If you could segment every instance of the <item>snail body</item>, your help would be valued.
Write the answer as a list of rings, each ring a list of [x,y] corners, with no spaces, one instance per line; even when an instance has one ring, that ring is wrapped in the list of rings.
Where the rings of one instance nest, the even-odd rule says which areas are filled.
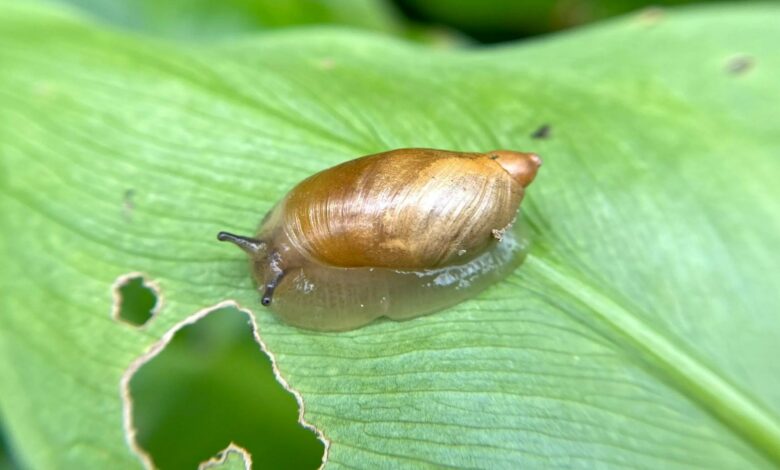
[[[319,330],[344,330],[362,326],[381,316],[403,319],[425,314],[462,301],[509,274],[522,261],[524,241],[517,231],[511,229],[526,187],[533,179],[542,161],[534,154],[502,150],[484,153],[469,153],[427,149],[400,149],[355,159],[317,173],[298,184],[267,214],[254,237],[243,237],[221,232],[218,239],[233,242],[249,254],[253,276],[263,292],[262,302],[289,324]]]

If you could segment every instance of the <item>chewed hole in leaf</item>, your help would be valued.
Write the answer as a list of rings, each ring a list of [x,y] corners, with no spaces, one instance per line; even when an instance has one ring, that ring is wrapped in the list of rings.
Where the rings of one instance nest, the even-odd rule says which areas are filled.
[[[12,469],[19,468],[13,460],[11,450],[8,441],[7,442],[4,430],[1,426],[0,428],[0,469]]]
[[[143,325],[150,320],[156,311],[159,304],[159,294],[152,285],[146,282],[142,276],[138,275],[130,275],[121,277],[115,288],[115,300],[114,310],[116,318],[132,325],[139,326]]]
[[[132,419],[136,433],[136,441],[159,469],[195,468],[224,449],[231,442],[249,451],[255,468],[318,468],[324,451],[323,445],[312,432],[298,424],[298,406],[294,398],[274,377],[270,360],[254,339],[252,328],[245,314],[234,308],[223,308],[208,314],[194,323],[180,329],[163,350],[138,369],[128,383],[132,405]]]

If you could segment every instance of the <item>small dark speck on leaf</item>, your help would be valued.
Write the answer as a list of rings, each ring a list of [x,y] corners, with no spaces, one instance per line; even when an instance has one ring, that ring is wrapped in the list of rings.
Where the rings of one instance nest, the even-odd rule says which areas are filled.
[[[133,189],[127,189],[124,194],[123,199],[123,206],[122,211],[123,215],[128,221],[131,219],[134,208],[134,204],[133,199],[135,192]]]
[[[499,155],[495,154],[492,154],[490,157],[491,160],[495,160],[499,158]]]
[[[550,137],[551,131],[551,126],[548,124],[544,124],[532,133],[531,136],[534,139],[546,139]]]
[[[753,68],[755,64],[755,60],[751,57],[746,55],[741,55],[730,58],[726,64],[726,70],[729,74],[734,75],[739,75],[743,74]]]

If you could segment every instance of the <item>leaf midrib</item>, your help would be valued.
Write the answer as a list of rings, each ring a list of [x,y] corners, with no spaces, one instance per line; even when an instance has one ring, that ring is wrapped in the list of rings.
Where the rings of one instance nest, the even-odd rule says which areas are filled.
[[[694,402],[735,432],[749,445],[760,452],[775,464],[780,465],[780,425],[768,411],[764,409],[751,398],[676,344],[645,323],[636,315],[589,285],[570,275],[553,264],[529,253],[524,267],[551,282],[570,294],[577,301],[585,305],[604,322],[626,339],[634,347],[662,366],[661,370],[667,371],[667,379]]]

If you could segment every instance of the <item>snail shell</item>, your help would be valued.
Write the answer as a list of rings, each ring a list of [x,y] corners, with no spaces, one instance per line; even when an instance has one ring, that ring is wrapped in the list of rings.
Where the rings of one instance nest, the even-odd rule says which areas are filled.
[[[361,326],[382,315],[399,320],[429,313],[464,300],[512,272],[522,260],[524,241],[512,227],[525,191],[542,162],[535,154],[502,150],[483,153],[469,153],[427,149],[400,149],[355,159],[317,173],[298,184],[266,215],[255,237],[243,237],[221,232],[217,238],[235,243],[250,255],[253,276],[263,292],[262,302],[292,325],[319,330],[344,330]]]

